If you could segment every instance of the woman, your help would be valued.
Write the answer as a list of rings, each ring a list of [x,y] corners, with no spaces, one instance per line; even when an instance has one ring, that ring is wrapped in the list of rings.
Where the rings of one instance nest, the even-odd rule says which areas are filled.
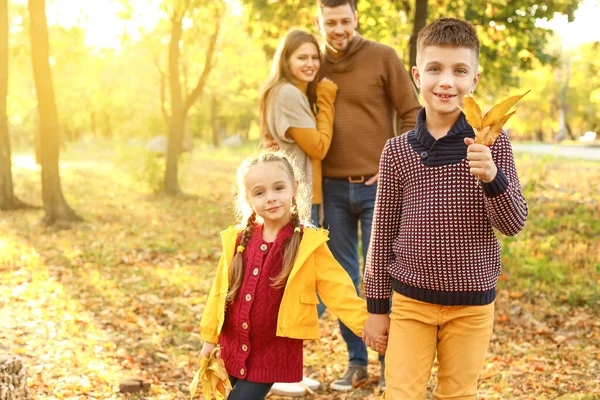
[[[320,66],[321,54],[317,41],[310,33],[300,30],[292,30],[283,37],[275,55],[270,75],[263,87],[260,97],[260,121],[262,141],[274,139],[280,149],[291,155],[294,161],[302,170],[308,183],[312,183],[312,223],[319,225],[319,206],[322,202],[322,188],[321,161],[325,156],[331,143],[334,115],[334,103],[337,91],[337,85],[328,79],[323,79],[319,83],[314,82]],[[310,104],[307,94],[316,92],[316,104]],[[314,111],[316,105],[316,116]]]

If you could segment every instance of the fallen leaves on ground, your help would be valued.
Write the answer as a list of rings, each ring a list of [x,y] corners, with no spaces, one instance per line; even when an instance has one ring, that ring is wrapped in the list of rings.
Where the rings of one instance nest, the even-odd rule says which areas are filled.
[[[182,187],[198,196],[194,198],[172,198],[146,193],[110,159],[95,159],[96,155],[68,152],[62,156],[70,167],[62,169],[63,189],[71,205],[87,220],[70,230],[53,231],[38,224],[42,216],[40,209],[0,214],[0,350],[20,355],[28,366],[28,383],[34,399],[118,399],[122,398],[187,399],[194,372],[201,366],[199,323],[220,253],[219,232],[233,222],[231,205],[235,169],[241,157],[255,149],[207,151],[194,152],[183,167]],[[577,398],[600,395],[599,367],[600,359],[600,316],[597,287],[600,282],[599,164],[521,159],[517,160],[532,212],[525,231],[515,238],[503,239],[505,272],[501,279],[496,309],[496,326],[480,383],[478,399]],[[327,312],[322,321],[322,340],[305,342],[305,368],[308,375],[324,383],[309,399],[378,399],[381,395],[376,383],[380,371],[375,352],[369,352],[371,378],[351,393],[330,392],[327,385],[344,373],[348,356],[335,319]],[[38,171],[15,170],[16,194],[33,203],[39,198]],[[137,376],[152,383],[150,391],[144,398],[118,393],[119,380]],[[435,366],[429,388],[435,384]]]

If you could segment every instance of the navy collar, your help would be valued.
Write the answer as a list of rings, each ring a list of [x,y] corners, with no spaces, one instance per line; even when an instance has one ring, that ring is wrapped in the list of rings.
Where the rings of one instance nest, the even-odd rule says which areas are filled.
[[[415,130],[416,139],[427,149],[431,148],[436,141],[432,134],[428,131],[425,125],[426,115],[426,111],[424,107],[419,112],[417,118],[417,122]],[[467,122],[464,113],[461,112],[458,118],[447,134],[438,140],[442,141],[447,138],[461,134],[462,137],[470,137],[474,138],[475,134],[471,126]]]

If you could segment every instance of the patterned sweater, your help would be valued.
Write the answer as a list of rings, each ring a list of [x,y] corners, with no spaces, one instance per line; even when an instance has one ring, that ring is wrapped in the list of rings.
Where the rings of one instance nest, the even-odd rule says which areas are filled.
[[[418,300],[439,305],[483,305],[491,303],[495,298],[495,287],[501,271],[501,250],[493,228],[507,235],[514,235],[522,229],[527,217],[527,204],[523,197],[514,162],[511,145],[504,131],[491,147],[492,157],[498,169],[496,178],[490,183],[479,183],[469,170],[464,137],[474,137],[474,133],[462,113],[447,135],[437,140],[428,132],[424,124],[426,116],[423,108],[419,113],[415,129],[402,136],[388,140],[382,153],[370,248],[368,253],[365,277],[365,291],[369,313],[387,313],[392,290]]]

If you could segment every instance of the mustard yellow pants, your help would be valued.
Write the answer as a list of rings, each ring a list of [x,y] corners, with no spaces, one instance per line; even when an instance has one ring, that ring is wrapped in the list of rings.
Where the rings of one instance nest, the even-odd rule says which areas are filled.
[[[393,296],[388,346],[386,353],[386,369],[385,373],[387,388],[381,399],[388,400],[422,400],[426,398],[427,387],[436,353],[438,361],[438,382],[434,391],[434,399],[475,399],[477,390],[477,381],[484,364],[487,349],[493,328],[494,314],[494,303],[482,306],[442,306],[418,301],[395,292]]]

